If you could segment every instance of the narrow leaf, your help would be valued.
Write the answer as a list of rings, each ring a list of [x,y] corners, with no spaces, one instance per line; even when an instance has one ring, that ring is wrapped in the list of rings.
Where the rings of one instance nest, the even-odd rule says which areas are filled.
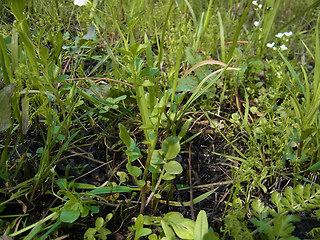
[[[7,129],[11,126],[11,104],[10,100],[13,94],[15,88],[15,84],[11,84],[9,85],[8,85],[1,90],[0,91],[0,131],[3,131]]]

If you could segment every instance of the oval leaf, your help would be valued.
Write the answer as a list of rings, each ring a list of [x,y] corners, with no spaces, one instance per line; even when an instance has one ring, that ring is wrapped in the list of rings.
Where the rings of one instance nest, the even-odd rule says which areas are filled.
[[[80,216],[80,211],[78,210],[69,210],[63,209],[60,215],[60,220],[63,222],[72,223],[77,220]]]
[[[182,239],[193,239],[194,233],[195,222],[193,220],[184,218],[182,220],[178,221],[170,222],[170,224],[178,237]]]
[[[183,169],[181,165],[176,160],[175,162],[174,160],[164,164],[164,170],[169,174],[176,174],[174,175],[182,173]]]
[[[132,164],[127,163],[126,166],[128,171],[131,176],[137,177],[141,175],[142,171],[141,169],[135,166],[130,165]]]
[[[208,231],[208,223],[206,214],[204,210],[201,210],[198,215],[196,221],[195,225],[194,240],[203,240],[204,236]]]
[[[162,144],[162,151],[164,152],[165,156],[166,159],[169,160],[174,158],[178,155],[180,151],[180,147],[179,138],[175,136],[171,136],[167,138],[166,138]]]

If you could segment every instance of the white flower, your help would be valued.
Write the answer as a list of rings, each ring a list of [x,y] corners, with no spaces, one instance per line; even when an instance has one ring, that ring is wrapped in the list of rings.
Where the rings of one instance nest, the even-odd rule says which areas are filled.
[[[282,33],[277,33],[279,34],[274,35],[279,38],[283,37],[284,34]]]
[[[291,31],[289,32],[284,32],[283,34],[289,37],[290,36],[294,33]]]
[[[263,5],[261,4],[260,4],[257,6],[261,9]]]
[[[258,5],[257,1],[252,1],[253,6],[254,5]]]
[[[280,47],[281,50],[287,50],[288,49],[283,43]]]
[[[259,26],[260,22],[258,21],[256,21],[252,24],[254,24],[254,26]]]
[[[274,47],[275,43],[276,42],[271,42],[273,43],[267,43],[267,47],[271,48]]]
[[[55,165],[51,167],[50,170],[53,174],[55,171],[56,165]]]
[[[74,0],[74,4],[80,6],[86,5],[87,4],[89,0]]]

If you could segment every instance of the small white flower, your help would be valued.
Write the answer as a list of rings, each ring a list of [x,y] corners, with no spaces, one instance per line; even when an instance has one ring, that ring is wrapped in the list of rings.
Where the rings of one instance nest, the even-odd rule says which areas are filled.
[[[281,38],[282,38],[284,34],[283,33],[279,33],[275,35],[276,37]]]
[[[74,0],[74,4],[80,6],[86,5],[87,4],[89,0]]]
[[[53,174],[55,171],[56,165],[55,165],[51,167],[50,170]]]
[[[257,6],[261,9],[263,5],[261,4],[260,4]]]
[[[283,43],[280,47],[281,50],[287,50],[288,49]]]
[[[284,32],[283,34],[289,37],[290,36],[294,33],[291,31],[289,32]]]
[[[252,24],[254,24],[254,26],[259,26],[260,22],[258,21],[256,21]]]
[[[252,1],[253,6],[254,5],[258,5],[257,1]]]
[[[271,42],[273,43],[267,43],[267,47],[271,48],[274,47],[275,43],[276,42]]]

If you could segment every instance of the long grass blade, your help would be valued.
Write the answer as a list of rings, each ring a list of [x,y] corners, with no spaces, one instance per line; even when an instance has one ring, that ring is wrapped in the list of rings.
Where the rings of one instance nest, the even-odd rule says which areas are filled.
[[[243,12],[238,25],[236,31],[234,35],[232,44],[229,50],[229,52],[226,61],[229,62],[233,55],[233,53],[237,44],[238,38],[239,40],[240,33],[249,10],[250,4],[248,4],[248,5]]]
[[[303,85],[300,80],[299,76],[298,75],[290,63],[284,56],[280,51],[279,52],[278,50],[279,54],[284,61],[288,68],[292,76],[298,85],[300,89],[304,96],[305,98],[306,96],[306,94],[305,89]]]

